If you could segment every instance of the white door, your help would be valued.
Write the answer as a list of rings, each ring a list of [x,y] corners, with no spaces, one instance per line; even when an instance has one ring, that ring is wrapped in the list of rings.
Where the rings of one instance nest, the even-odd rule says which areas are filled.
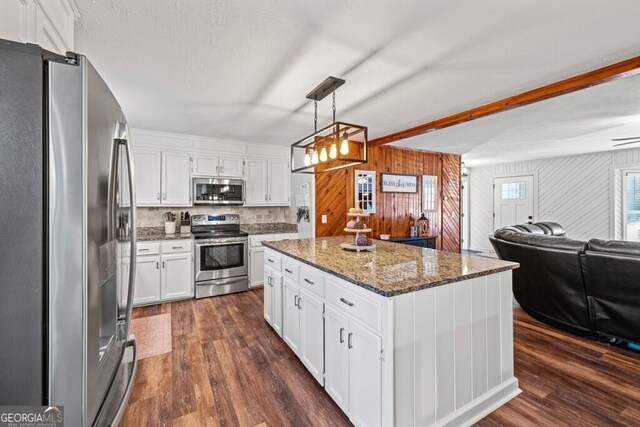
[[[137,206],[154,205],[161,205],[161,152],[156,150],[138,149],[133,148],[133,153],[135,169],[136,201]]]
[[[219,162],[219,176],[224,177],[233,177],[240,178],[244,176],[244,170],[243,160],[239,158],[227,157],[220,157]]]
[[[300,321],[300,314],[297,302],[299,295],[299,287],[292,281],[284,277],[283,284],[283,338],[297,356],[299,353]]]
[[[494,179],[494,229],[498,229],[505,226],[520,224],[533,223],[534,219],[534,194],[533,175],[515,177],[499,178]]]
[[[192,174],[195,176],[218,176],[218,164],[219,160],[217,156],[213,156],[197,154],[193,158],[193,167]]]
[[[325,308],[325,389],[342,410],[347,414],[349,410],[349,352],[347,340],[348,330],[349,325],[347,317],[328,305]]]
[[[283,315],[282,311],[283,277],[282,273],[277,271],[273,271],[272,276],[272,306],[273,304],[272,313],[272,325],[275,331],[282,337],[282,327]]]
[[[323,372],[324,362],[324,341],[323,302],[314,295],[301,288],[298,303],[300,310],[300,359],[317,381],[324,386]]]
[[[250,287],[253,288],[263,286],[264,282],[264,248],[252,248],[249,252],[249,259],[250,263],[249,276]]]
[[[470,239],[469,223],[470,221],[470,199],[469,176],[462,177],[462,249],[469,249]]]
[[[349,362],[349,419],[358,427],[363,426],[372,427],[381,425],[382,383],[381,338],[377,335],[355,321],[350,320],[350,331],[347,338],[350,353]]]
[[[262,205],[267,204],[267,160],[246,160],[245,179],[246,183],[245,187],[246,205]]]
[[[162,204],[171,206],[190,205],[190,154],[180,153],[162,152]]]
[[[160,256],[145,256],[143,257],[137,257],[136,266],[134,297],[133,303],[136,305],[154,303],[160,301]]]
[[[188,298],[194,296],[194,278],[192,272],[192,253],[178,253],[173,254],[162,255],[161,259],[162,263],[161,299],[166,300],[181,298]]]
[[[268,161],[268,200],[269,204],[280,205],[290,205],[290,184],[291,186],[289,169],[290,165],[288,162],[280,161]]]
[[[264,293],[263,291],[264,299],[264,317],[270,325],[272,325],[273,309],[273,299],[272,276],[272,269],[266,266],[264,268]]]

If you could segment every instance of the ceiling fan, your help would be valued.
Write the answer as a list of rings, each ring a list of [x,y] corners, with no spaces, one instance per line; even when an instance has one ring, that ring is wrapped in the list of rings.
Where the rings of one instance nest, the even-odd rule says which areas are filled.
[[[612,139],[613,142],[618,142],[620,143],[618,143],[613,145],[615,148],[615,146],[619,146],[633,144],[640,143],[640,136],[636,137],[620,138]],[[623,141],[625,142],[620,142],[619,141]]]

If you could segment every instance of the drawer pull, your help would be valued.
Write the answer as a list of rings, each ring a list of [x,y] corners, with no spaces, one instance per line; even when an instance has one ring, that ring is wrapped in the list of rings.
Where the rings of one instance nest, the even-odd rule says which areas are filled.
[[[352,341],[352,339],[353,333],[349,333],[348,336],[348,347],[349,349],[353,348]]]
[[[294,273],[291,271],[293,270],[290,270],[286,268],[285,267],[285,271],[290,274]]]
[[[355,304],[343,298],[340,298],[340,301],[349,306],[351,307],[355,306],[353,305]]]
[[[314,285],[314,282],[309,280],[310,279],[305,278],[304,281],[309,284],[312,285]]]
[[[146,251],[150,251],[149,250],[148,248],[141,248],[137,250],[140,252]]]
[[[274,260],[270,259],[267,260],[271,263],[274,263]]]
[[[172,249],[183,249],[183,247],[181,246],[173,246]]]
[[[339,335],[339,337],[340,343],[344,343],[344,339],[343,335],[344,331],[344,328],[340,328]]]

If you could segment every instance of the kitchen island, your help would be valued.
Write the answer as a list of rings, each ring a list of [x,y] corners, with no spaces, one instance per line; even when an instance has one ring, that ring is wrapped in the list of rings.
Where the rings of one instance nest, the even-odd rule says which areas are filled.
[[[311,239],[265,242],[265,318],[356,426],[381,426],[470,425],[520,393],[513,369],[513,336],[511,272],[518,264],[493,259],[463,255],[376,240],[376,250],[372,252],[346,252],[339,245],[353,240],[347,236]]]

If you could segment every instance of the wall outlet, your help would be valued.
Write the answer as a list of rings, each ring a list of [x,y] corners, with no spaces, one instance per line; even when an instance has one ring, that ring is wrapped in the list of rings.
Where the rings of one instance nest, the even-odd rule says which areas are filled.
[[[326,224],[327,222],[327,215],[323,215],[322,214],[321,219],[322,224]]]
[[[552,210],[547,209],[546,211],[545,209],[545,215],[550,216],[553,214]]]

